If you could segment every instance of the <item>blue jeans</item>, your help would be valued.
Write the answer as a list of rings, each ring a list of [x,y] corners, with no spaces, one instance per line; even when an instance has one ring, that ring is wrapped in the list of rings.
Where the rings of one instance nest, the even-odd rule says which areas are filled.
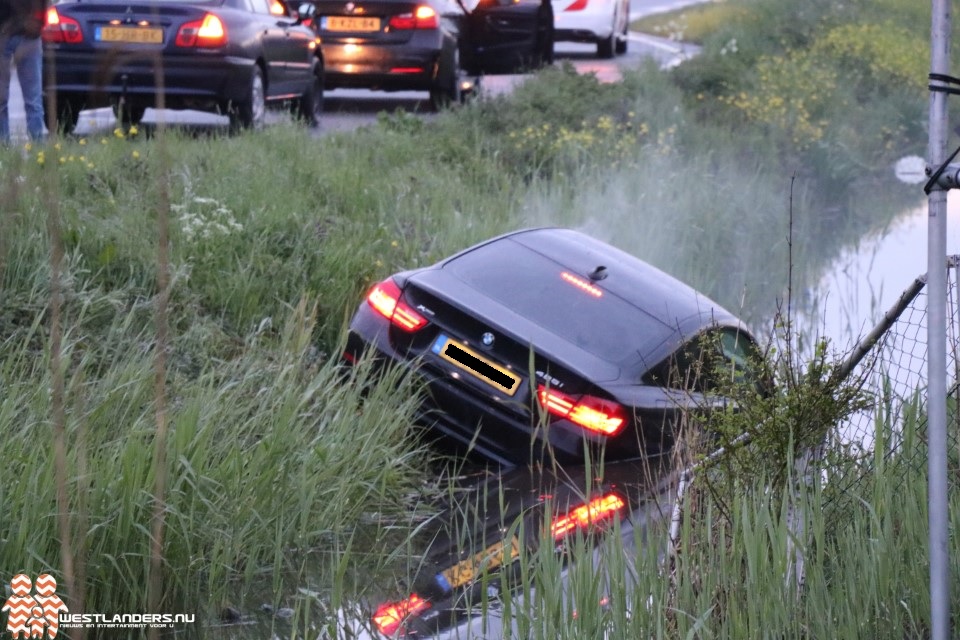
[[[11,67],[15,64],[18,79],[23,97],[28,136],[33,140],[42,140],[45,136],[43,95],[42,88],[42,68],[43,52],[40,38],[31,38],[15,35],[0,39],[0,143],[10,143],[9,108],[9,99],[11,79]]]

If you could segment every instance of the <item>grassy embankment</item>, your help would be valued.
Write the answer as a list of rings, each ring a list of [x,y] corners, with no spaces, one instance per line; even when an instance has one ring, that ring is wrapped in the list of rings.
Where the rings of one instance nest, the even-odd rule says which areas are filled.
[[[371,580],[429,500],[422,473],[427,457],[409,431],[410,402],[387,383],[362,402],[356,384],[338,384],[332,365],[345,321],[369,284],[395,270],[428,263],[470,243],[519,226],[549,223],[580,226],[678,275],[753,320],[767,317],[785,286],[788,212],[793,208],[796,272],[812,272],[844,242],[882,224],[918,195],[890,182],[889,164],[904,152],[924,149],[926,25],[913,3],[885,1],[885,12],[826,2],[787,7],[775,2],[737,3],[736,19],[704,39],[705,55],[668,74],[642,67],[614,87],[559,69],[546,71],[509,98],[484,101],[426,123],[397,114],[364,131],[312,140],[290,126],[230,139],[127,133],[2,152],[0,267],[0,421],[6,463],[0,469],[0,567],[5,573],[53,571],[76,611],[111,613],[148,610],[214,612],[228,603],[248,612],[265,598],[297,609],[295,629],[316,623]],[[783,514],[749,495],[737,503],[727,546],[691,545],[677,569],[679,590],[667,595],[663,579],[626,591],[602,618],[580,614],[576,627],[614,621],[614,637],[665,636],[905,637],[925,626],[922,484],[900,486],[881,471],[847,521],[813,519],[816,542],[803,595],[791,592],[782,581]],[[567,618],[548,606],[531,637],[577,637]],[[704,539],[707,522],[688,522],[690,539]],[[169,225],[169,254],[159,251],[158,230]],[[168,296],[158,288],[158,273],[170,273]],[[593,603],[597,594],[584,586],[577,597]],[[627,598],[637,598],[629,622],[623,612]],[[556,569],[543,560],[541,583]],[[162,555],[150,547],[159,530]]]

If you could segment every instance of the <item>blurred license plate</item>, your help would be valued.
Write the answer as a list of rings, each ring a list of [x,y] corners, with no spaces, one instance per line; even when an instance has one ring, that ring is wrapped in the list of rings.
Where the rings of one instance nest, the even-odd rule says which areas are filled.
[[[445,360],[510,396],[515,394],[519,386],[520,378],[516,374],[484,357],[465,345],[458,342],[441,334],[434,343],[431,350]]]
[[[357,32],[371,32],[380,30],[380,19],[376,17],[351,17],[330,16],[322,18],[321,28],[330,31]]]
[[[95,40],[106,42],[122,42],[137,43],[160,44],[163,42],[163,31],[159,28],[127,27],[97,27],[95,31]]]
[[[477,554],[440,573],[437,578],[443,578],[440,582],[441,586],[454,589],[474,581],[478,577],[483,574],[494,570],[504,564],[508,565],[520,555],[520,541],[515,535],[510,541],[509,548],[505,542],[498,542]]]

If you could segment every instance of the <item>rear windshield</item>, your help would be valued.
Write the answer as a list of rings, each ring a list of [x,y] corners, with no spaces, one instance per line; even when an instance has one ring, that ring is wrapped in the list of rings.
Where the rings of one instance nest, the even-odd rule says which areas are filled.
[[[643,344],[659,344],[671,331],[661,322],[602,288],[603,281],[596,283],[510,240],[503,240],[470,252],[445,265],[460,280],[527,319],[582,349],[610,362],[619,363],[632,356]]]

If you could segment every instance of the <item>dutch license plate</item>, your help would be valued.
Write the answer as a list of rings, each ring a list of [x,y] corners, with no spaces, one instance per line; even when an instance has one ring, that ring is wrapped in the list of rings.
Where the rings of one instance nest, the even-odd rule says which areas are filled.
[[[431,351],[445,360],[510,396],[514,395],[519,387],[520,377],[503,367],[486,358],[465,345],[458,342],[441,334],[434,343]]]
[[[163,41],[163,30],[159,28],[133,27],[105,27],[97,27],[95,33],[95,40],[106,42],[119,42],[153,44],[161,44]]]
[[[355,17],[329,16],[322,19],[321,28],[329,31],[346,32],[374,32],[380,30],[380,19],[376,17]]]
[[[438,577],[442,577],[449,587],[454,589],[474,581],[482,574],[495,569],[516,559],[520,554],[520,541],[515,535],[511,540],[508,548],[506,542],[498,542],[478,553],[441,572]]]

